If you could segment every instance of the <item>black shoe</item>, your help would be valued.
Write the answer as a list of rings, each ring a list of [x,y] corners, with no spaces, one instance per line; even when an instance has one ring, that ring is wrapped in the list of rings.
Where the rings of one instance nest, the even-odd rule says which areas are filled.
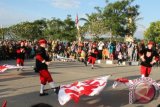
[[[85,66],[87,66],[87,61],[84,61]]]
[[[47,93],[41,93],[38,95],[43,96],[47,96],[49,94]]]
[[[35,73],[39,73],[39,72],[35,66],[34,69],[33,69]]]
[[[60,88],[60,86],[53,88],[55,93],[58,95]]]

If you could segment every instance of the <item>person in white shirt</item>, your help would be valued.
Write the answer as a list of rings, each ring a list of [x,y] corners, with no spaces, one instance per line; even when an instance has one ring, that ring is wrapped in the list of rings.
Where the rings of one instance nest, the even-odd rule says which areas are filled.
[[[123,60],[123,56],[121,52],[119,52],[118,57],[118,65],[121,65]]]
[[[102,52],[104,44],[101,40],[98,44],[98,59],[102,59]]]

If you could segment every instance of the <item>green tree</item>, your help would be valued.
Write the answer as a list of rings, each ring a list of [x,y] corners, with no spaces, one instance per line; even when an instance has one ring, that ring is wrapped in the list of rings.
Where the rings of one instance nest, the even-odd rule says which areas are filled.
[[[75,22],[70,18],[72,17],[68,15],[66,19],[63,21],[59,19],[53,18],[51,20],[45,19],[36,20],[33,22],[24,22],[14,25],[13,25],[9,27],[10,31],[8,32],[11,32],[19,37],[23,38],[24,39],[28,39],[33,40],[41,38],[52,39],[68,40],[71,41],[76,39],[76,31]],[[0,32],[1,36],[5,31],[4,29],[1,29]]]
[[[156,21],[158,22],[152,22],[149,27],[144,33],[144,36],[145,40],[149,41],[150,40],[154,41],[155,42],[160,42],[160,21]]]
[[[10,29],[11,29],[10,32],[12,32],[16,35],[18,35],[18,36],[23,38],[24,39],[28,39],[32,40],[37,39],[43,37],[45,37],[44,32],[44,31],[46,28],[46,22],[43,18],[42,20],[36,20],[33,22],[24,22],[11,26]]]
[[[97,38],[99,38],[99,36],[105,34],[107,31],[105,27],[104,18],[102,12],[103,14],[103,10],[98,7],[96,7],[94,8],[98,11],[95,13],[93,13],[89,15],[90,14],[86,14],[87,18],[80,18],[79,20],[85,21],[86,22],[83,27],[82,26],[81,32],[84,36],[85,33],[89,33],[89,34],[96,37]]]
[[[76,40],[77,34],[77,30],[75,26],[75,20],[74,22],[71,18],[71,15],[68,15],[66,19],[64,21],[65,26],[64,27],[64,31],[62,33],[62,38],[65,40],[72,41]]]
[[[63,21],[59,20],[61,19],[56,19],[54,16],[51,20],[47,20],[47,27],[44,32],[46,36],[50,39],[60,39],[61,37],[61,33],[62,33],[64,29],[64,25]]]
[[[3,39],[4,39],[5,33],[6,35],[9,29],[7,28],[0,28],[0,38]]]
[[[113,35],[118,36],[124,36],[126,35],[133,36],[133,35],[136,30],[136,21],[139,14],[138,10],[139,8],[139,6],[137,5],[130,5],[135,1],[133,0],[120,0],[122,1],[117,1],[113,3],[109,3],[107,2],[108,3],[106,7],[104,9],[104,14],[103,12],[105,19],[105,23],[106,27],[110,32],[113,37]]]

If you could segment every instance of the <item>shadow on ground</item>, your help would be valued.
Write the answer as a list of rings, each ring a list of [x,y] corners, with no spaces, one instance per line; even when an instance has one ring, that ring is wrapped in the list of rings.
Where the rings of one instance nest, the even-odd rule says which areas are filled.
[[[92,97],[84,96],[81,97],[79,103],[74,103],[73,101],[69,101],[64,107],[109,107],[119,107],[128,104],[128,91],[126,90],[117,90],[107,91],[107,88],[105,88],[105,89],[100,95]],[[59,104],[57,96],[54,92],[50,91],[48,91],[49,95],[47,96],[41,97],[39,96],[39,92],[28,93],[26,94],[10,97],[3,98],[3,97],[1,98],[0,103],[1,105],[4,100],[7,100],[7,107],[32,107],[30,106],[39,103],[46,103],[52,105],[54,107],[63,107]]]
[[[35,76],[39,76],[39,73],[33,72],[35,71],[31,72],[29,71],[25,71],[23,72],[22,72],[18,75],[25,76],[30,76],[34,77]],[[60,74],[62,73],[56,72],[50,72],[50,74]]]

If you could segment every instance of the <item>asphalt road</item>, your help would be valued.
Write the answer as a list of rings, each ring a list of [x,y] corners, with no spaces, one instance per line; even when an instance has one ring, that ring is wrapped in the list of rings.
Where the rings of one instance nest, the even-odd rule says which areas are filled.
[[[117,89],[112,89],[112,87],[111,87],[113,83],[116,78],[125,77],[129,79],[135,79],[139,77],[140,77],[139,68],[139,66],[119,66],[115,65],[97,64],[96,65],[95,69],[91,69],[90,65],[86,67],[83,63],[77,62],[60,62],[56,61],[51,63],[49,67],[49,71],[51,72],[53,78],[56,83],[57,86],[63,84],[72,83],[72,82],[84,80],[101,76],[109,75],[113,75],[109,78],[107,85],[103,91],[98,95],[93,97],[83,96],[80,99],[79,103],[75,103],[72,101],[70,101],[65,105],[63,107],[157,107],[158,104],[160,104],[160,98],[149,103],[145,104],[129,104],[129,92],[127,88],[128,87],[122,86],[115,88]],[[54,107],[62,107],[58,101],[57,96],[54,92],[50,90],[48,91],[49,95],[48,96],[40,97],[39,94],[40,83],[39,82],[39,77],[37,73],[34,73],[33,68],[27,68],[22,71],[12,70],[8,70],[7,72],[3,73],[0,74],[0,106],[4,100],[7,100],[7,107],[31,107],[31,105],[39,103],[46,103],[51,105]],[[151,77],[158,82],[160,81],[160,68],[156,67],[152,69]],[[11,60],[12,61],[0,61],[0,65],[5,64],[15,64],[15,61]],[[30,66],[34,66],[34,61],[32,60],[27,60],[26,62],[25,60],[25,65]],[[44,88],[48,89],[50,85],[48,85]]]

